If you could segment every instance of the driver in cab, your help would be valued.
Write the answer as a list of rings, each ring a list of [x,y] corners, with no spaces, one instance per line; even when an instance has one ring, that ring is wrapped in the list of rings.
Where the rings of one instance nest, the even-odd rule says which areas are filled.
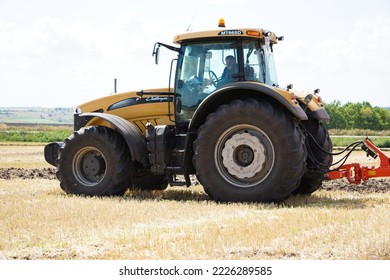
[[[219,86],[221,86],[230,83],[234,81],[237,81],[237,78],[233,76],[238,73],[238,67],[235,60],[234,56],[230,55],[229,55],[225,58],[226,66],[221,76],[221,79],[218,85]]]

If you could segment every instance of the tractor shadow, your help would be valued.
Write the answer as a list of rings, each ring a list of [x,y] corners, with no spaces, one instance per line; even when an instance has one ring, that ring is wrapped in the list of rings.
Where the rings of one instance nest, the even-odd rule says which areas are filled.
[[[343,195],[333,193],[331,192],[324,191],[316,193],[309,196],[301,195],[292,195],[279,206],[290,208],[322,208],[345,209],[358,209],[371,208],[376,205],[381,203],[381,199],[365,196],[353,192],[341,194]]]
[[[123,197],[123,199],[128,200],[138,200],[161,201],[169,201],[186,202],[195,201],[193,202],[213,201],[207,194],[202,191],[194,190],[190,188],[170,189],[169,188],[163,191],[148,191],[132,190],[128,190]]]
[[[381,199],[372,197],[359,195],[358,193],[351,192],[345,193],[341,195],[326,191],[317,192],[309,196],[297,195],[293,195],[281,203],[254,203],[246,202],[242,203],[220,202],[216,202],[202,190],[194,190],[190,188],[168,188],[167,190],[161,191],[127,191],[121,199],[128,200],[134,200],[163,201],[190,202],[204,202],[224,205],[241,204],[257,206],[261,208],[304,208],[324,208],[347,209],[356,209],[369,208],[373,207],[380,202]]]

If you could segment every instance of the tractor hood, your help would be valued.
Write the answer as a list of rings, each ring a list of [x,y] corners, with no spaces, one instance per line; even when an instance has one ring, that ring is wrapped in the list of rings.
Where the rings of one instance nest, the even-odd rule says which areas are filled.
[[[126,93],[113,94],[93,100],[87,102],[82,104],[77,107],[77,113],[96,112],[100,112],[109,113],[109,111],[131,106],[138,105],[143,101],[143,103],[168,102],[168,88],[159,88],[157,89],[153,89],[137,91],[125,92]]]
[[[78,106],[76,110],[76,114],[96,112],[102,113],[113,114],[121,117],[137,125],[143,131],[147,122],[151,122],[153,125],[164,124],[171,124],[172,122],[169,116],[169,110],[173,111],[173,96],[169,93],[168,88],[160,88],[154,89],[128,92],[117,94],[113,94],[87,102]],[[96,118],[87,125],[102,125]]]

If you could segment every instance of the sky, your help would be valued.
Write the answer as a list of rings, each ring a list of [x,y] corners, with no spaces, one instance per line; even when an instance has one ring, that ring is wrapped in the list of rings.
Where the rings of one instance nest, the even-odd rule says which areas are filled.
[[[274,47],[274,52],[279,84],[282,88],[292,83],[295,89],[310,92],[317,88],[321,90],[320,95],[325,102],[339,101],[343,103],[368,101],[371,105],[390,107],[390,1],[386,0],[322,0],[191,0],[170,1],[152,0],[141,1],[121,0],[0,0],[0,107],[74,107],[87,101],[114,93],[114,79],[118,80],[117,91],[122,92],[168,86],[170,63],[177,54],[161,48],[159,65],[155,65],[152,52],[155,41],[171,44],[174,35],[185,32],[217,28],[218,18],[224,18],[228,28],[251,27],[264,28],[286,38]]]

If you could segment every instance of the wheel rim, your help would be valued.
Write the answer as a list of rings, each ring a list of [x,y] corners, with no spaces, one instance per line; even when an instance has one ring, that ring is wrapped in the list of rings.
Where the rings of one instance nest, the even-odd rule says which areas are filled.
[[[225,180],[234,185],[240,187],[251,187],[260,183],[267,178],[274,164],[275,155],[272,143],[268,136],[260,129],[254,126],[248,125],[239,125],[229,129],[222,134],[218,140],[216,145],[214,157],[217,169],[220,174]]]
[[[93,147],[86,147],[78,151],[74,158],[72,166],[74,174],[78,181],[87,186],[94,186],[101,182],[105,176],[106,172],[106,160],[103,154],[97,149]]]

